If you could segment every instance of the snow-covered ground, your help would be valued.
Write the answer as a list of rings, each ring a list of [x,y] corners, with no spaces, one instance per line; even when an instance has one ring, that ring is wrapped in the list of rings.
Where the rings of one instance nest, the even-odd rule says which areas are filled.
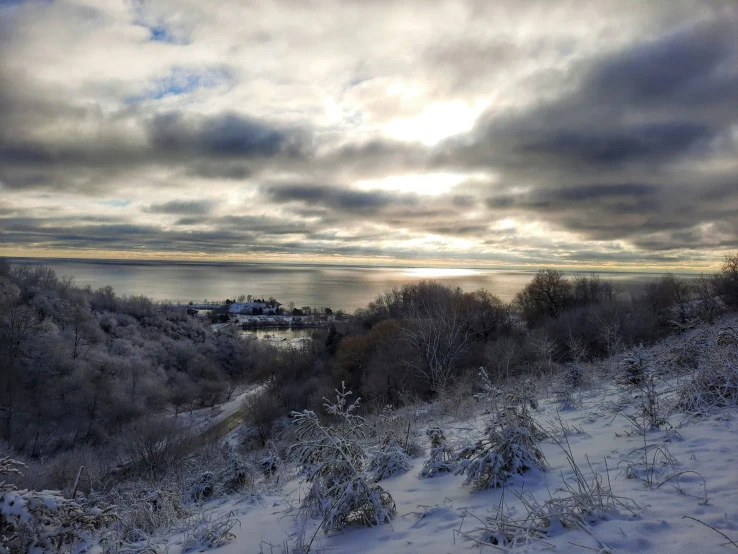
[[[256,386],[251,386],[237,394],[234,394],[231,400],[212,407],[206,407],[180,413],[175,416],[174,412],[171,413],[171,417],[176,417],[178,421],[190,429],[205,429],[210,428],[230,417],[242,410],[245,399],[258,393],[263,387],[260,385]]]
[[[381,486],[392,495],[398,511],[391,523],[369,528],[349,527],[325,536],[319,529],[320,520],[302,520],[298,509],[307,487],[296,477],[268,492],[216,500],[203,507],[211,518],[231,517],[233,539],[216,549],[219,554],[293,553],[296,540],[303,535],[307,543],[315,536],[310,552],[343,553],[405,553],[444,554],[454,552],[599,552],[691,554],[729,552],[738,549],[716,529],[738,543],[738,408],[723,408],[700,418],[673,410],[662,429],[638,433],[624,414],[635,414],[635,396],[614,383],[613,378],[601,378],[575,395],[576,407],[562,412],[553,394],[543,393],[533,415],[540,425],[549,430],[560,427],[559,419],[568,430],[566,437],[577,465],[585,479],[618,497],[617,509],[581,528],[548,527],[543,536],[509,550],[501,545],[485,544],[480,530],[501,506],[513,520],[524,518],[527,513],[519,497],[541,504],[559,493],[566,481],[576,487],[566,451],[550,437],[540,444],[548,464],[546,471],[531,470],[509,480],[505,488],[472,492],[461,475],[445,474],[425,480],[417,476],[429,454],[424,430],[431,424],[440,425],[454,448],[472,443],[482,436],[485,426],[484,401],[478,402],[471,417],[462,419],[440,414],[437,405],[414,411],[413,420],[427,453],[413,460],[412,470],[380,482]],[[686,377],[673,374],[665,375],[659,386],[664,397]],[[182,533],[167,537],[169,554],[182,553],[186,535]],[[678,348],[699,333],[714,334],[714,328],[669,340],[665,348]],[[652,470],[640,459],[645,447]]]

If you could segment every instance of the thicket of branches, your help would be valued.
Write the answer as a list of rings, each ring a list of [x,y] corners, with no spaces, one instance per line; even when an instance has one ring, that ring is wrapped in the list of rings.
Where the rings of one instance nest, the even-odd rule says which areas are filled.
[[[123,430],[139,418],[171,407],[176,411],[211,405],[226,398],[255,371],[259,345],[242,340],[234,331],[210,332],[206,326],[181,310],[157,304],[142,296],[118,297],[110,286],[96,290],[76,286],[71,278],[60,278],[50,269],[41,266],[15,265],[3,261],[0,265],[0,438],[17,450],[33,457],[86,443],[98,444]]]
[[[485,366],[494,380],[525,374],[551,374],[560,367],[608,357],[640,344],[651,344],[670,334],[683,332],[701,321],[712,322],[726,308],[738,306],[738,258],[728,256],[719,274],[686,279],[667,274],[634,290],[623,290],[615,284],[596,275],[567,276],[559,271],[550,269],[539,271],[510,304],[506,304],[487,291],[464,292],[436,282],[423,281],[394,288],[380,295],[364,309],[357,311],[353,320],[332,337],[331,350],[336,352],[331,361],[334,383],[345,381],[374,407],[434,397],[473,368]]]

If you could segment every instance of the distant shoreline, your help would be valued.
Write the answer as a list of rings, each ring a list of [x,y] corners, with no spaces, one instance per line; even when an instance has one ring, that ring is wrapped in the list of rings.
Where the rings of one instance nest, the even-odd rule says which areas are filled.
[[[671,273],[677,275],[698,275],[716,270],[681,269],[677,270],[664,268],[631,269],[627,268],[611,269],[592,267],[571,267],[548,264],[525,266],[521,265],[503,266],[465,265],[457,264],[415,263],[391,264],[299,262],[259,261],[231,261],[147,259],[103,258],[24,257],[5,256],[12,263],[27,263],[41,265],[59,263],[97,264],[129,266],[152,266],[168,264],[182,266],[262,266],[267,268],[290,267],[307,268],[311,267],[330,268],[403,269],[450,269],[519,273],[534,273],[545,267],[554,267],[566,273],[577,274],[615,274],[660,275]]]

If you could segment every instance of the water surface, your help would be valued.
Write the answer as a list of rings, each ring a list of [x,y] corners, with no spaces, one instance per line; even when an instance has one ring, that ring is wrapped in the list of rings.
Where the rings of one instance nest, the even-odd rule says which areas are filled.
[[[291,301],[297,306],[329,307],[350,312],[364,306],[384,290],[423,279],[432,279],[467,291],[484,288],[507,302],[531,280],[535,271],[479,268],[460,269],[292,264],[228,263],[145,261],[72,260],[66,259],[28,259],[10,260],[15,262],[43,264],[52,268],[60,275],[74,276],[77,285],[90,285],[93,289],[111,284],[118,295],[145,295],[157,301],[186,302],[222,301],[228,298],[233,299],[242,294],[266,298],[271,296],[286,304]],[[626,291],[635,290],[660,275],[653,273],[601,272],[600,277],[614,281]]]

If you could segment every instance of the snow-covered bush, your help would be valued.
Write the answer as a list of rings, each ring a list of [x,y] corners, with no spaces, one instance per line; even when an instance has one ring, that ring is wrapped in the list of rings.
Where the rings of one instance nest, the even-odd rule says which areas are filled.
[[[620,363],[619,374],[617,380],[618,384],[625,386],[637,386],[641,384],[649,365],[645,350],[642,345],[633,349],[631,353],[623,357]]]
[[[721,347],[733,347],[738,346],[738,332],[732,327],[725,327],[718,332],[717,337],[717,345]]]
[[[515,509],[506,508],[503,494],[498,505],[491,507],[494,511],[493,515],[482,519],[470,512],[466,512],[473,517],[468,520],[482,524],[471,530],[463,530],[463,521],[459,529],[454,529],[454,534],[472,541],[483,548],[489,545],[504,552],[511,552],[521,548],[529,549],[535,543],[539,542],[544,549],[549,546],[544,540],[547,536],[546,529],[533,526],[525,526],[526,520],[520,520]]]
[[[440,427],[434,426],[426,431],[431,443],[431,450],[429,459],[424,464],[419,477],[426,478],[430,478],[442,473],[450,473],[456,470],[456,456],[454,450],[447,444],[445,435]]]
[[[188,520],[186,526],[187,530],[184,538],[182,552],[191,552],[196,550],[200,552],[207,549],[216,548],[234,539],[235,535],[231,532],[234,527],[241,524],[232,514],[217,517],[212,514],[206,515],[203,514],[192,518]]]
[[[546,470],[546,459],[540,448],[539,442],[545,434],[535,422],[528,411],[510,407],[500,411],[486,429],[484,438],[478,441],[474,446],[463,449],[458,455],[459,465],[456,474],[466,474],[465,484],[470,484],[476,490],[500,487],[513,475],[521,474],[530,469]]]
[[[125,542],[136,543],[145,540],[157,530],[174,526],[182,519],[192,514],[184,505],[182,493],[175,484],[165,485],[157,487],[146,481],[126,482],[113,490],[106,495],[116,506],[120,519],[114,526],[115,535]]]
[[[91,508],[87,509],[71,499],[65,498],[57,491],[37,491],[17,488],[11,483],[0,481],[0,554],[32,553],[36,554],[76,552],[78,544],[117,518],[111,509]],[[0,477],[19,475],[22,464],[8,457],[0,458]]]
[[[227,461],[226,465],[221,472],[219,478],[223,492],[229,493],[237,491],[253,485],[254,479],[254,469],[243,459],[233,454]]]
[[[665,442],[651,444],[646,444],[642,447],[637,448],[628,453],[625,458],[618,463],[618,465],[628,479],[639,479],[643,481],[645,485],[651,487],[663,478],[677,473],[676,465],[677,461],[672,454]]]
[[[215,474],[210,471],[206,471],[191,479],[188,485],[190,500],[194,502],[200,502],[211,498],[214,494],[218,485]]]
[[[277,455],[273,453],[271,453],[264,457],[259,460],[259,467],[264,476],[268,478],[277,473],[279,465],[279,459]]]
[[[374,454],[369,466],[373,481],[377,482],[397,474],[404,473],[410,470],[412,466],[410,458],[399,444],[395,443],[390,443]]]
[[[682,336],[668,339],[653,348],[654,366],[659,367],[672,372],[681,373],[687,370],[693,370],[697,368],[702,357],[709,348],[712,341],[712,336],[707,332],[703,330],[687,336]]]
[[[738,404],[738,349],[732,348],[717,348],[713,347],[707,352],[692,379],[685,381],[679,388],[678,407],[683,411],[699,415],[707,413],[714,409]]]
[[[646,431],[660,429],[669,425],[668,420],[668,415],[669,409],[658,389],[659,381],[653,372],[646,372],[643,377],[641,383],[636,389],[635,400],[642,419],[642,426]]]
[[[576,404],[574,396],[575,391],[581,387],[584,377],[584,371],[582,366],[577,363],[569,365],[567,369],[559,379],[554,390],[554,394],[557,402],[563,410],[573,409]]]
[[[593,469],[591,478],[586,477],[574,459],[568,440],[566,430],[560,428],[561,418],[548,433],[562,449],[571,469],[571,476],[564,478],[563,486],[549,494],[548,500],[540,501],[530,493],[515,493],[524,510],[517,507],[510,509],[505,507],[503,494],[493,516],[482,519],[474,515],[470,520],[483,524],[472,531],[457,530],[456,533],[481,545],[491,545],[505,552],[517,551],[518,546],[529,552],[532,546],[534,551],[551,549],[553,545],[549,540],[555,531],[563,529],[583,530],[598,543],[599,548],[593,550],[602,553],[615,551],[598,538],[590,527],[597,522],[619,517],[625,511],[631,516],[638,514],[639,508],[631,499],[617,496],[611,492],[609,476],[605,478]]]
[[[406,456],[412,458],[422,456],[426,453],[424,449],[415,439],[417,434],[414,423],[415,418],[409,417],[407,411],[401,412],[397,412],[390,406],[386,406],[376,420],[376,424],[377,428],[373,435],[379,438],[380,450],[384,451],[392,447],[400,447]]]
[[[325,533],[352,524],[371,526],[390,521],[396,510],[392,497],[378,485],[369,482],[363,472],[367,456],[359,440],[364,436],[364,420],[356,414],[359,399],[349,405],[348,398],[352,394],[344,388],[337,392],[336,403],[325,402],[327,411],[338,420],[335,426],[322,425],[315,413],[307,410],[292,413],[297,428],[296,437],[298,442],[291,447],[290,454],[301,465],[310,487],[303,501],[302,509],[311,516],[322,518],[320,526]]]
[[[534,410],[538,409],[537,390],[537,385],[532,379],[527,378],[504,392],[504,403],[505,409],[512,409],[526,418],[529,414],[529,410]]]
[[[654,365],[643,347],[639,346],[621,360],[621,372],[617,382],[623,387],[627,395],[634,400],[637,413],[633,415],[629,415],[624,412],[622,414],[632,422],[636,432],[641,434],[651,430],[659,429],[668,425],[669,406],[665,403],[663,395],[660,391],[662,384]]]
[[[488,402],[496,412],[498,399],[502,398],[503,394],[502,390],[493,384],[486,367],[480,367],[478,372],[479,378],[479,382],[481,386],[481,392],[474,394],[474,398],[481,401]]]
[[[206,450],[192,462],[190,472],[195,473],[200,470],[198,475],[189,481],[191,497],[196,501],[240,491],[253,485],[256,470],[248,460],[226,443],[222,445],[216,444]]]
[[[175,467],[183,464],[194,449],[194,437],[188,429],[172,418],[163,418],[148,417],[140,419],[129,425],[121,435],[121,446],[127,460],[140,464],[142,468],[154,475],[161,475]]]

